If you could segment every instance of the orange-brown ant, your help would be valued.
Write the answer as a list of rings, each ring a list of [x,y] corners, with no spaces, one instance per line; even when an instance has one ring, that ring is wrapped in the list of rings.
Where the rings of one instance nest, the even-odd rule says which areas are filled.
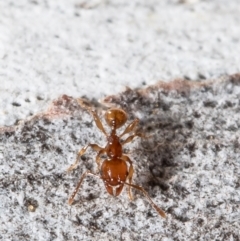
[[[68,201],[70,206],[73,202],[74,198],[79,189],[84,178],[88,175],[93,175],[103,180],[105,186],[108,193],[114,196],[118,196],[121,192],[125,184],[128,186],[128,193],[130,200],[133,200],[131,189],[132,187],[142,192],[149,201],[154,209],[163,217],[165,218],[166,216],[163,210],[158,207],[151,199],[145,190],[140,186],[132,184],[132,178],[134,170],[133,167],[132,162],[128,156],[123,154],[122,147],[125,144],[131,142],[136,136],[143,137],[145,136],[142,133],[134,132],[140,120],[136,119],[128,125],[121,135],[117,136],[116,130],[121,127],[126,123],[127,119],[127,114],[121,109],[114,108],[107,110],[105,114],[105,118],[106,122],[111,129],[110,135],[107,134],[96,112],[87,107],[86,108],[90,111],[98,128],[102,131],[107,138],[107,145],[103,148],[95,144],[89,144],[82,148],[79,152],[76,159],[75,163],[68,168],[68,172],[76,168],[81,157],[86,151],[89,146],[94,150],[99,152],[96,157],[96,161],[100,175],[97,175],[89,171],[89,170],[84,173],[80,179],[73,193]],[[133,132],[133,134],[129,136],[122,142],[120,142],[120,138],[126,134],[130,133]],[[101,163],[101,157],[104,153],[108,158]],[[82,104],[80,99],[78,104]]]

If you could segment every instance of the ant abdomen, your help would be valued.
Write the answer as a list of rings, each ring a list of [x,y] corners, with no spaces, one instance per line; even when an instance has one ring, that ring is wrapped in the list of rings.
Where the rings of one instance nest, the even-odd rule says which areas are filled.
[[[114,186],[118,185],[125,182],[127,178],[128,174],[128,167],[125,161],[122,160],[118,158],[115,159],[103,161],[101,169],[101,176],[103,180],[104,181],[108,183],[109,185]]]

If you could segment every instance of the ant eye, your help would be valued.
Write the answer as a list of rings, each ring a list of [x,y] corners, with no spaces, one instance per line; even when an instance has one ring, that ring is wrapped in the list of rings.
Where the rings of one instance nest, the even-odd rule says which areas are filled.
[[[127,115],[123,110],[119,109],[112,109],[108,110],[105,114],[105,119],[108,125],[111,126],[115,126],[115,128],[119,128],[125,124],[127,120]]]

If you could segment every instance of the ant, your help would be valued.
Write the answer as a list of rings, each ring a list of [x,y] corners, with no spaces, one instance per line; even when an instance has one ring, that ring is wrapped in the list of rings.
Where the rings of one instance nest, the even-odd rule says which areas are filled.
[[[133,200],[131,189],[132,187],[142,192],[149,201],[153,208],[157,211],[159,215],[165,218],[166,216],[163,210],[158,207],[152,200],[144,189],[140,186],[132,184],[132,178],[134,170],[133,167],[132,162],[128,156],[123,154],[122,146],[132,141],[136,136],[141,137],[145,137],[142,133],[134,132],[139,122],[139,119],[134,119],[118,137],[116,131],[126,123],[127,119],[127,114],[121,109],[116,108],[112,108],[106,111],[105,115],[105,119],[107,124],[111,129],[109,136],[106,132],[101,121],[96,112],[89,108],[84,106],[92,115],[95,122],[97,126],[103,133],[107,139],[107,145],[103,148],[95,144],[89,144],[84,147],[78,152],[76,160],[74,164],[70,166],[67,170],[69,172],[76,168],[79,162],[80,158],[86,151],[89,146],[94,150],[98,152],[96,157],[96,161],[100,175],[90,172],[89,170],[84,173],[80,179],[74,191],[68,200],[68,204],[71,205],[73,202],[74,198],[80,187],[84,179],[88,175],[98,176],[97,177],[103,180],[105,186],[108,193],[114,196],[118,196],[122,191],[124,185],[128,185],[128,191],[129,199]],[[128,136],[124,141],[120,142],[120,138],[127,134],[133,132],[133,134]],[[107,159],[101,163],[101,155],[107,154]],[[81,100],[78,100],[81,106]]]

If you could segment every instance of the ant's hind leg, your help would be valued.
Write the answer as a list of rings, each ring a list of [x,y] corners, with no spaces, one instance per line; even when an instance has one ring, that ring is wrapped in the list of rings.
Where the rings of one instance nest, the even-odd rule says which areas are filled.
[[[96,144],[89,144],[87,145],[80,150],[77,155],[76,161],[67,169],[67,172],[69,172],[73,170],[77,167],[80,157],[85,153],[88,147],[90,147],[94,150],[96,151],[100,151],[104,149]]]
[[[140,186],[128,183],[125,182],[125,184],[136,189],[137,189],[142,192],[149,201],[152,206],[158,213],[158,214],[164,218],[166,218],[166,216],[165,212],[154,203],[146,191]]]
[[[99,176],[89,171],[86,171],[82,176],[79,181],[74,191],[70,197],[68,201],[68,203],[70,206],[73,202],[74,198],[80,187],[83,181],[86,176],[86,175],[90,175],[97,176],[99,178],[100,178]]]
[[[132,182],[132,178],[134,171],[133,167],[132,162],[128,156],[124,155],[120,158],[129,163],[130,167],[129,166],[129,171],[127,179],[128,179],[130,185]],[[129,199],[132,200],[133,200],[133,198],[131,190],[131,186],[128,186],[128,191]]]

